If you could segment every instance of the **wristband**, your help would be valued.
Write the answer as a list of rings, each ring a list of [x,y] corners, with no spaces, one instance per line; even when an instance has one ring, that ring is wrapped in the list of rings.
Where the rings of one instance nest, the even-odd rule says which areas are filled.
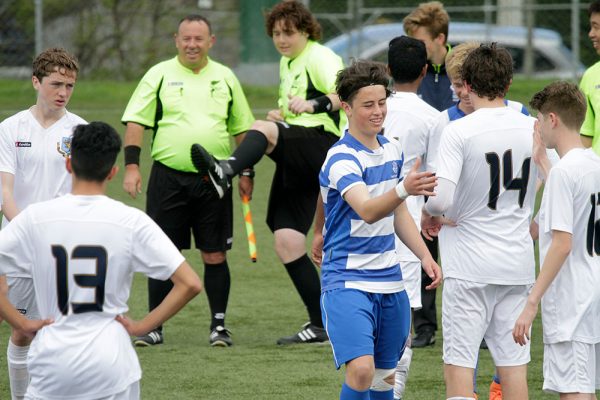
[[[409,195],[404,186],[404,181],[402,181],[396,185],[395,188],[396,193],[401,200],[406,200],[406,199]]]
[[[141,148],[140,146],[133,145],[129,145],[124,147],[124,153],[125,165],[134,164],[139,165]]]
[[[313,114],[321,113],[326,112],[330,112],[332,108],[332,103],[328,96],[327,95],[323,95],[313,99],[310,99],[309,101],[313,107]]]
[[[255,173],[254,169],[250,168],[243,170],[239,173],[240,178],[241,177],[244,177],[242,176],[248,177],[252,179],[255,177]]]

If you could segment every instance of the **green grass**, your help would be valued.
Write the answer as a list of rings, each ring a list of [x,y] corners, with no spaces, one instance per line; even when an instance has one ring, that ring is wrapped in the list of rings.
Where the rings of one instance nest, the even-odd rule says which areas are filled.
[[[337,399],[344,372],[334,370],[330,346],[299,346],[282,348],[275,345],[276,338],[295,332],[307,318],[299,297],[273,250],[272,235],[264,222],[273,165],[267,157],[258,164],[252,208],[258,248],[258,262],[254,264],[249,261],[240,204],[237,198],[234,205],[235,215],[234,247],[228,254],[232,277],[232,286],[227,323],[233,334],[235,344],[232,348],[218,349],[208,347],[209,313],[205,294],[201,294],[165,325],[165,345],[137,350],[143,368],[142,399],[225,399],[229,400],[314,399]],[[136,83],[98,82],[82,82],[77,84],[69,109],[88,120],[105,120],[124,132],[120,118]],[[441,331],[434,347],[415,350],[405,400],[445,399],[441,353]],[[35,103],[35,95],[29,81],[0,81],[0,120]],[[555,398],[542,393],[542,351],[540,318],[534,324],[532,358],[529,370],[530,399]],[[131,315],[137,319],[145,314],[147,301],[145,278],[138,276],[135,280],[130,301]],[[276,88],[250,88],[245,89],[254,110],[263,110],[275,105]],[[548,81],[515,81],[508,97],[526,104],[533,93],[543,87]],[[5,323],[0,325],[0,399],[9,398],[4,346],[9,336],[9,327]],[[481,399],[487,399],[487,388],[494,372],[488,351],[482,351],[479,371]],[[145,194],[132,201],[122,190],[122,172],[109,185],[109,195],[141,209],[145,207]],[[142,162],[144,185],[147,181],[150,164],[148,135],[145,140]],[[198,250],[191,250],[183,253],[202,277],[203,269]],[[438,291],[438,307],[442,303]]]

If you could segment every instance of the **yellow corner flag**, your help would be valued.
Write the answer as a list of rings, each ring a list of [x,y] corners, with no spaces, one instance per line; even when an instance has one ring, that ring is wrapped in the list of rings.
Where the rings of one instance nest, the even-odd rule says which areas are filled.
[[[249,253],[252,262],[257,262],[257,254],[256,241],[252,219],[250,207],[249,200],[247,196],[242,196],[242,207],[245,224],[247,234]]]

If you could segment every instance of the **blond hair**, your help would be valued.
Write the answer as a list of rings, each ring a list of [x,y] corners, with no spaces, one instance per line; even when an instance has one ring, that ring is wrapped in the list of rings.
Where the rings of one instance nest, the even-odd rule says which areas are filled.
[[[463,64],[468,55],[476,48],[480,47],[480,43],[476,42],[467,42],[458,45],[452,48],[452,50],[447,53],[445,60],[445,65],[447,74],[451,81],[461,79],[461,73]]]
[[[409,36],[413,36],[413,32],[420,27],[425,27],[433,39],[439,36],[439,34],[444,34],[445,40],[447,42],[448,34],[449,16],[444,8],[442,3],[438,1],[430,1],[432,2],[422,3],[414,10],[404,18],[403,23],[404,30]]]

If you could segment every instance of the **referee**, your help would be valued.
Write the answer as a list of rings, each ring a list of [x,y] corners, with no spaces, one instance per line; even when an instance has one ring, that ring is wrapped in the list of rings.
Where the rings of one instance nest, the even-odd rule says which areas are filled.
[[[209,21],[200,15],[188,15],[181,20],[174,38],[178,53],[176,57],[153,66],[143,77],[132,96],[121,120],[127,126],[125,134],[125,173],[123,185],[125,191],[135,198],[142,186],[139,165],[139,157],[144,129],[151,129],[153,134],[151,154],[154,161],[147,188],[147,213],[156,222],[179,249],[190,249],[192,231],[196,246],[200,251],[205,267],[204,282],[211,312],[211,320],[209,341],[212,346],[231,346],[230,332],[225,327],[225,316],[230,288],[230,274],[225,252],[232,247],[232,191],[228,190],[221,199],[215,195],[208,176],[200,180],[190,158],[190,145],[200,142],[216,159],[226,159],[231,155],[230,135],[239,143],[253,122],[253,116],[239,82],[230,69],[210,59],[207,54],[215,41]],[[158,306],[172,288],[173,283],[148,278],[149,310]],[[163,343],[162,326],[158,329],[134,340],[135,346],[149,346]],[[252,173],[246,173],[240,180],[240,194],[252,195]]]

